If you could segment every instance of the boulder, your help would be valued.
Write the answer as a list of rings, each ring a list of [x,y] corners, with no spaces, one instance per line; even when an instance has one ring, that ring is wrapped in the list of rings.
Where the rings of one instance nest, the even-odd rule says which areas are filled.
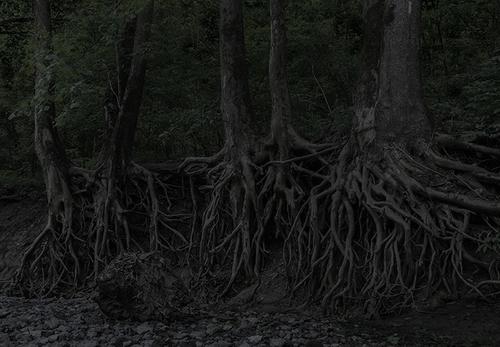
[[[188,290],[178,271],[172,268],[167,259],[156,253],[139,254],[135,253],[128,253],[118,257],[109,264],[97,278],[97,293],[95,300],[104,314],[111,318],[118,319],[130,319],[143,321],[152,320],[168,320],[182,313],[187,304],[191,301]]]

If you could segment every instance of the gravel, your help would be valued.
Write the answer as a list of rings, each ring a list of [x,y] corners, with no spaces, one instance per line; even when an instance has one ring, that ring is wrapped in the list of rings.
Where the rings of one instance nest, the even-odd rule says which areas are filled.
[[[113,321],[104,316],[93,301],[86,297],[70,299],[27,299],[2,296],[0,300],[0,346],[79,346],[83,347],[106,346],[194,346],[210,346],[214,347],[235,346],[243,347],[266,346],[384,346],[392,345],[378,336],[371,337],[364,334],[350,334],[342,322],[322,317],[312,317],[305,314],[287,313],[266,313],[247,310],[243,312],[229,311],[219,312],[201,311],[200,315],[182,319],[169,323],[155,322]]]

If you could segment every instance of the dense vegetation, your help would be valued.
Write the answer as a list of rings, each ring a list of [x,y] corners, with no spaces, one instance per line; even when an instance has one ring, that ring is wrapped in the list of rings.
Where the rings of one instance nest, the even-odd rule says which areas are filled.
[[[136,157],[146,161],[176,158],[197,154],[207,155],[222,145],[223,139],[219,110],[218,1],[184,1],[168,0],[157,4],[146,83],[146,92],[137,136]],[[479,0],[470,1],[455,0],[451,1],[424,1],[422,47],[421,55],[427,106],[437,125],[451,131],[493,131],[500,108],[498,94],[500,79],[497,45],[500,27],[497,1]],[[299,132],[308,138],[322,140],[329,136],[341,136],[348,132],[352,114],[352,96],[358,72],[362,28],[361,7],[358,1],[291,1],[288,13],[289,47],[289,81],[294,113],[293,121]],[[82,0],[78,1],[54,1],[54,49],[57,86],[56,91],[57,123],[69,152],[83,165],[96,156],[103,138],[104,107],[109,79],[115,69],[114,46],[122,19],[135,10],[133,1],[121,1],[112,6],[103,1]],[[15,21],[0,23],[1,88],[0,93],[0,169],[29,174],[38,171],[32,143],[31,101],[34,88],[31,21]],[[267,70],[269,42],[268,3],[263,0],[250,0],[245,3],[246,38],[252,98],[260,127],[263,131],[271,114]],[[1,4],[0,19],[31,17],[31,5],[23,1],[6,1]]]
[[[48,223],[27,250],[15,280],[15,288],[27,295],[51,294],[88,285],[116,257],[130,251],[158,251],[176,265],[188,267],[197,277],[194,287],[216,283],[214,291],[223,298],[244,283],[260,282],[264,270],[279,259],[291,295],[318,302],[326,308],[362,307],[364,314],[375,315],[409,307],[422,297],[442,291],[455,296],[472,290],[483,296],[494,293],[500,277],[498,250],[500,176],[496,162],[500,156],[498,128],[500,73],[498,43],[500,3],[492,1],[452,1],[390,0],[289,2],[285,0],[255,1],[117,1],[111,6],[95,0],[68,2],[33,0],[33,10],[15,2],[3,6],[2,81],[3,171],[43,176],[48,200]]]

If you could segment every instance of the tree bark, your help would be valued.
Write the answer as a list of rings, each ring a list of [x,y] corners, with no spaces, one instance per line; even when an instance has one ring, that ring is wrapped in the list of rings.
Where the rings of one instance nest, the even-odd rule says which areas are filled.
[[[419,57],[421,0],[370,0],[365,2],[364,8],[365,28],[364,46],[362,56],[363,63],[361,77],[355,99],[355,119],[354,136],[361,148],[395,142],[412,145],[418,140],[430,140],[431,126],[423,104]]]
[[[49,221],[65,205],[71,205],[71,197],[68,173],[70,164],[55,126],[55,108],[53,100],[53,90],[54,86],[51,57],[52,53],[50,4],[49,0],[34,0],[33,4],[36,41],[35,52],[36,77],[35,82],[35,95],[34,99],[35,107],[34,115],[35,127],[34,131],[35,135],[34,143],[36,152],[42,169],[46,187],[49,209]]]
[[[154,7],[154,1],[152,0],[147,2],[136,18],[126,24],[125,36],[121,43],[119,63],[118,90],[119,110],[111,137],[106,149],[106,153],[105,158],[111,163],[113,175],[114,175],[125,169],[130,163],[140,109],[142,102],[145,81],[146,65],[146,55],[145,55],[150,34]],[[129,44],[131,29],[135,25],[132,56],[129,69],[126,56]]]
[[[288,159],[289,145],[288,137],[289,129],[289,123],[291,116],[291,105],[287,77],[287,36],[286,29],[285,12],[288,0],[270,0],[271,32],[271,42],[269,66],[270,87],[272,102],[272,111],[271,132],[272,142],[277,144],[279,155],[277,160],[284,160]]]
[[[120,33],[120,37],[115,47],[116,81],[109,81],[109,86],[106,98],[105,112],[106,130],[105,134],[107,142],[109,141],[113,132],[114,126],[119,114],[120,108],[126,88],[134,49],[134,41],[137,24],[137,16],[128,19]]]
[[[250,142],[249,135],[251,131],[252,113],[250,105],[250,96],[248,78],[244,33],[243,14],[243,4],[242,0],[221,0],[220,7],[220,54],[221,76],[221,108],[225,132],[227,153],[230,157],[230,161],[236,163],[240,161],[242,157],[247,156],[250,150]]]

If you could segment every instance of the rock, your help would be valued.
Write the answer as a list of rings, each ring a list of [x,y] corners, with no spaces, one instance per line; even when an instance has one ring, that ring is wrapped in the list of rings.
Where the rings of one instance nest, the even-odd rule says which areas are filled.
[[[205,336],[205,332],[203,331],[195,331],[190,334],[190,336],[194,338],[199,339],[203,338]]]
[[[234,297],[229,300],[228,304],[231,306],[239,306],[243,304],[248,303],[252,299],[260,285],[259,283],[256,283],[244,289]]]
[[[148,323],[146,322],[136,327],[135,330],[138,334],[142,334],[141,335],[145,333],[153,330],[153,327]]]
[[[259,320],[258,318],[254,317],[248,317],[247,320],[250,324],[255,325]]]
[[[42,334],[42,331],[40,330],[31,330],[30,333],[31,336],[35,338],[41,338]]]
[[[189,336],[185,333],[175,333],[173,337],[176,339],[182,339],[186,337],[187,336]]]
[[[125,343],[127,340],[126,338],[122,337],[118,337],[113,344],[116,347],[123,347]]]
[[[54,334],[49,336],[48,337],[48,341],[52,343],[57,341],[59,338],[59,334]]]
[[[136,253],[129,253],[118,257],[105,268],[98,278],[97,282],[98,294],[95,299],[103,313],[114,319],[132,319],[141,321],[154,320],[163,320],[169,318],[182,310],[190,300],[187,289],[182,281],[170,266],[169,262],[157,253],[140,254]]]
[[[45,326],[50,329],[55,329],[60,326],[60,321],[58,319],[54,318],[50,318],[45,322]]]
[[[206,329],[207,336],[208,335],[212,335],[218,331],[220,329],[218,325],[214,324],[209,324]]]
[[[8,334],[6,334],[0,333],[0,341],[2,341],[2,346],[9,347],[13,347],[12,341],[10,339]]]
[[[272,338],[271,340],[270,338],[269,345],[272,347],[281,347],[285,345],[285,340],[280,338]]]
[[[264,338],[260,335],[256,335],[254,336],[248,337],[248,341],[253,344],[258,344],[256,343],[262,342],[260,341]]]

